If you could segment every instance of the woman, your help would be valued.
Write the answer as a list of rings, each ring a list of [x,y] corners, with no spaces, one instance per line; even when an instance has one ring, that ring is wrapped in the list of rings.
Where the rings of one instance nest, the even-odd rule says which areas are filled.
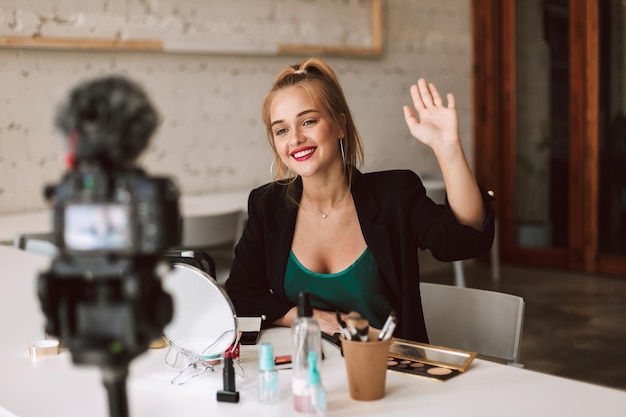
[[[238,315],[265,315],[267,325],[291,326],[296,317],[296,307],[299,291],[311,293],[315,316],[324,332],[331,334],[339,332],[335,312],[358,311],[375,327],[380,328],[391,310],[397,311],[398,323],[394,336],[428,343],[421,305],[419,283],[418,248],[429,249],[438,260],[449,261],[479,256],[490,248],[493,238],[493,216],[487,194],[480,190],[471,172],[461,146],[454,97],[449,93],[446,106],[435,87],[421,79],[410,88],[414,109],[404,106],[405,119],[412,135],[433,150],[441,168],[447,191],[446,205],[437,205],[429,199],[419,177],[410,171],[393,171],[362,173],[356,168],[364,161],[362,144],[340,85],[333,70],[321,59],[311,58],[281,71],[264,102],[262,111],[270,145],[276,155],[271,169],[277,180],[252,191],[249,198],[249,220],[235,252],[235,257],[226,288]]]

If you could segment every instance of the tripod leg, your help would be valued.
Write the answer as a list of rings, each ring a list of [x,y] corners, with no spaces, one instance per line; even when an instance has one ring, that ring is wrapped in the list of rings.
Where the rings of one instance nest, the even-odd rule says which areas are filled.
[[[129,417],[128,404],[126,390],[126,381],[128,374],[128,366],[114,368],[106,367],[102,369],[103,373],[103,382],[108,394],[110,417]]]

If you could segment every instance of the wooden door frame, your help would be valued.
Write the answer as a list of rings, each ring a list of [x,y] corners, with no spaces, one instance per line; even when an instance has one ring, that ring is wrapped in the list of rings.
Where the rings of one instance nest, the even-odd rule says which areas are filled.
[[[569,232],[568,248],[562,249],[546,249],[524,248],[516,246],[515,179],[516,154],[515,83],[515,0],[472,0],[474,77],[473,82],[475,174],[480,184],[496,192],[494,205],[500,226],[500,253],[504,262],[517,263],[594,272],[623,273],[624,267],[621,259],[598,255],[597,205],[598,197],[598,164],[599,48],[598,7],[595,0],[569,0],[570,20],[570,94],[569,109],[570,113]]]
[[[598,150],[598,83],[599,51],[593,39],[598,37],[597,24],[598,17],[596,0],[569,0],[570,22],[569,28],[570,46],[569,52],[570,60],[570,116],[569,120],[570,130],[570,164],[569,181],[570,193],[569,204],[570,208],[569,227],[570,232],[568,265],[571,269],[589,271],[595,271],[595,259],[598,245],[597,218]],[[589,23],[590,21],[595,23],[595,29]]]
[[[514,173],[516,164],[515,134],[516,129],[515,106],[516,98],[515,79],[515,0],[472,0],[472,17],[474,73],[473,82],[474,128],[474,164],[476,178],[481,185],[495,192],[496,198],[494,205],[499,225],[500,254],[503,262],[521,263],[560,268],[567,268],[566,250],[522,248],[516,246]]]
[[[594,0],[585,0],[585,13],[587,17],[586,29],[584,39],[586,53],[584,57],[586,91],[585,104],[586,137],[584,141],[585,156],[584,161],[584,186],[586,193],[583,204],[585,211],[585,218],[592,219],[598,219],[599,213],[599,188],[600,174],[599,163],[600,159],[599,144],[600,121],[599,117],[600,99],[599,95],[600,87],[600,19],[598,2]],[[626,277],[626,257],[599,253],[599,235],[596,221],[585,222],[584,270],[604,273]]]

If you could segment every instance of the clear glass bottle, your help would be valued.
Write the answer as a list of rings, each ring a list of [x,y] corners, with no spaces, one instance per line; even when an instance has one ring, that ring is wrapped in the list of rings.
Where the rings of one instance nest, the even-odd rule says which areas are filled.
[[[271,344],[267,343],[261,343],[259,353],[259,374],[258,378],[259,386],[259,402],[265,404],[273,404],[279,401],[279,375],[275,367],[272,348]]]
[[[295,411],[306,414],[310,413],[310,402],[306,396],[307,382],[308,360],[309,352],[316,352],[319,358],[321,358],[321,332],[319,324],[313,317],[313,313],[308,293],[303,292],[299,294],[298,313],[298,317],[294,322],[292,326],[292,391]]]

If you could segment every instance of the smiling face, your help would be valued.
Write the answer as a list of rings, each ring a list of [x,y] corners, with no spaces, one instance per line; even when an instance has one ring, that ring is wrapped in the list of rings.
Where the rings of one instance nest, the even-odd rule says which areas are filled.
[[[343,170],[338,140],[344,136],[343,129],[335,123],[325,110],[315,104],[311,97],[304,88],[296,87],[289,87],[276,92],[270,106],[270,126],[275,150],[280,159],[290,170],[303,177],[308,177],[316,175],[327,175],[334,170]]]

